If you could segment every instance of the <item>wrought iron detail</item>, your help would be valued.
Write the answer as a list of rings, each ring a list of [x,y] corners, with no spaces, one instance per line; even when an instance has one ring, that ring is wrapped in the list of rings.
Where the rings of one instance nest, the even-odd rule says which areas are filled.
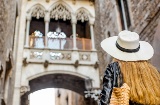
[[[95,90],[88,91],[84,91],[85,95],[85,98],[89,98],[88,97],[92,98],[96,101],[98,102],[99,100],[98,101],[101,91],[100,89],[93,89]]]

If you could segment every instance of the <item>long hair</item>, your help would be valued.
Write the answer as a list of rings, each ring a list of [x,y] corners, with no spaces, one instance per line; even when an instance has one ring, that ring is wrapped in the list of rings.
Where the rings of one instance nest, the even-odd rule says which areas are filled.
[[[137,103],[141,104],[154,105],[160,104],[160,74],[157,69],[153,66],[147,61],[134,61],[128,62],[115,59],[114,60],[114,61],[118,61],[120,65],[121,70],[123,77],[124,82],[127,83],[130,88],[130,100]]]

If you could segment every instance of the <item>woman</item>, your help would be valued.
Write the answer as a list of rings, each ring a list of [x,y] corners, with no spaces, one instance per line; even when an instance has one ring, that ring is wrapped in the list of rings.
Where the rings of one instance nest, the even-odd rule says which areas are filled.
[[[101,42],[101,46],[103,49],[105,51],[114,58],[113,61],[118,63],[119,64],[121,73],[122,73],[123,81],[125,83],[130,87],[129,99],[131,103],[136,105],[140,104],[145,105],[160,105],[160,75],[156,68],[150,64],[148,60],[152,57],[154,52],[152,46],[147,42],[143,41],[139,41],[139,36],[137,33],[128,31],[124,30],[126,31],[121,31],[118,36],[114,36],[109,38],[107,38]],[[101,104],[105,105],[104,101],[102,100],[105,100],[101,98]],[[106,89],[105,85],[103,85],[103,88],[102,93]],[[106,81],[103,81],[104,84],[106,84]],[[107,75],[103,76],[106,77],[106,76]]]

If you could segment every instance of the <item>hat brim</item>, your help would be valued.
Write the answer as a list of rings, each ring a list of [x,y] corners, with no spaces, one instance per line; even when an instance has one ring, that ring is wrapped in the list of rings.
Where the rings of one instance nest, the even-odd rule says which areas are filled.
[[[103,49],[105,51],[110,55],[115,58],[120,60],[127,61],[136,61],[145,60],[149,60],[151,57],[152,59],[152,57],[154,53],[154,51],[151,45],[147,42],[143,41],[139,41],[140,45],[140,48],[138,52],[130,53],[124,52],[120,50],[116,47],[116,41],[118,37],[119,36],[112,36],[114,37],[110,37],[105,39],[101,42],[101,46]]]

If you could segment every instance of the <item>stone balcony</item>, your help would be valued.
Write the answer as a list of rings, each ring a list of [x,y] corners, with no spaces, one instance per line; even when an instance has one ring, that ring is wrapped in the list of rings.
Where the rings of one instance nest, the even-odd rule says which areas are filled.
[[[23,58],[27,60],[28,63],[44,63],[46,61],[51,64],[60,64],[71,65],[75,65],[76,61],[78,64],[79,65],[94,65],[98,60],[97,56],[97,52],[96,51],[92,51],[76,50],[60,50],[56,49],[42,48],[35,48],[25,47],[24,50]]]
[[[99,87],[99,79],[98,60],[97,51],[93,50],[91,50],[91,47],[87,47],[89,43],[90,46],[90,40],[88,39],[80,39],[80,38],[76,41],[80,44],[76,44],[78,49],[72,50],[69,46],[67,50],[67,48],[61,46],[59,49],[53,49],[53,45],[49,48],[45,47],[45,45],[40,47],[35,46],[35,44],[34,45],[30,44],[30,47],[24,47],[23,54],[23,61],[22,74],[22,78],[21,85],[24,86],[29,86],[29,81],[33,79],[44,75],[53,74],[67,74],[76,76],[80,77],[84,79],[90,79],[94,80],[92,82],[93,88],[95,88]],[[72,41],[69,41],[69,42],[72,47]],[[57,46],[62,45],[60,44],[56,44]],[[59,39],[58,43],[61,42]],[[34,42],[29,42],[31,43],[36,43]],[[57,38],[56,42],[58,40]],[[79,43],[78,41],[79,39]]]

